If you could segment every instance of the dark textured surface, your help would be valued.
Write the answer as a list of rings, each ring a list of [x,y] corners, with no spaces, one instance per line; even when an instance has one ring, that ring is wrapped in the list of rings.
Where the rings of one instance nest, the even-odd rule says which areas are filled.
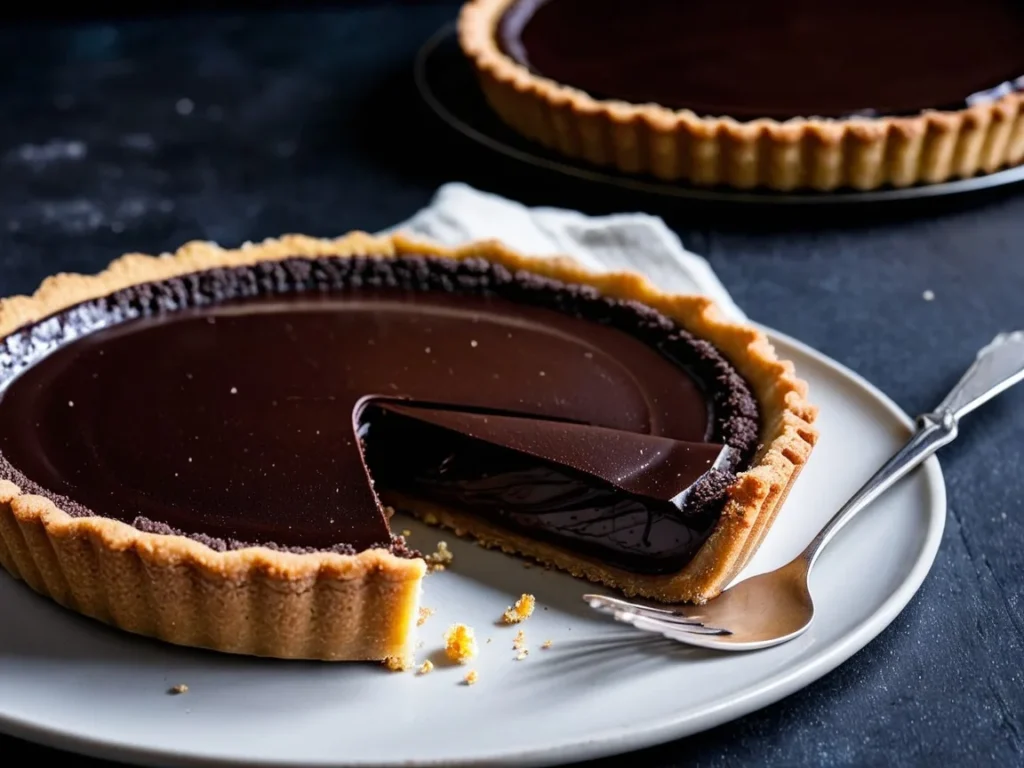
[[[832,213],[809,209],[761,212],[621,195],[548,177],[484,153],[442,128],[414,100],[409,63],[420,41],[454,13],[454,4],[375,5],[316,15],[188,20],[66,27],[8,26],[0,31],[0,60],[8,75],[0,84],[0,293],[27,291],[55,269],[95,271],[124,250],[162,251],[193,237],[233,243],[295,230],[330,236],[355,227],[373,230],[388,226],[423,205],[440,182],[461,180],[534,203],[576,207],[592,213],[641,208],[663,215],[693,250],[706,254],[741,306],[755,319],[802,339],[868,377],[911,413],[929,409],[953,382],[978,348],[1000,330],[1024,326],[1024,188],[957,199]],[[1024,483],[1024,390],[1017,390],[972,417],[961,440],[942,454],[951,508],[943,548],[919,595],[879,638],[838,670],[779,704],[694,738],[638,753],[636,763],[653,766],[908,766],[1024,763]],[[39,760],[55,753],[0,738],[0,753]],[[102,762],[59,756],[61,764],[94,768]]]

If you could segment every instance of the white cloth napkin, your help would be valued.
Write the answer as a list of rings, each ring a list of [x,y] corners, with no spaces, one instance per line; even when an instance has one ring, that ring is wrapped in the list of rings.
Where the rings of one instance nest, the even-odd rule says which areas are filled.
[[[644,274],[660,289],[668,292],[706,295],[716,301],[723,312],[738,320],[745,320],[745,315],[735,304],[705,259],[686,250],[679,239],[660,218],[645,214],[633,213],[593,217],[574,211],[552,208],[531,208],[490,193],[482,192],[462,183],[449,183],[439,189],[430,205],[386,232],[401,232],[450,246],[456,246],[476,240],[499,239],[515,250],[532,256],[569,255],[589,269],[597,271],[631,270]]]

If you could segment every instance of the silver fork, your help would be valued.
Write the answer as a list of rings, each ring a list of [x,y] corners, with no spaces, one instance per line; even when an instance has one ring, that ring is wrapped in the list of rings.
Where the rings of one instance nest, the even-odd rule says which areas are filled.
[[[598,594],[583,595],[590,606],[636,628],[657,633],[685,644],[727,651],[757,650],[784,643],[802,635],[812,623],[814,610],[807,577],[821,552],[848,521],[943,446],[957,438],[959,419],[1024,378],[1024,330],[1000,335],[979,351],[973,364],[935,410],[918,418],[917,429],[905,446],[889,459],[822,529],[799,556],[777,570],[741,581],[703,605],[649,606]]]

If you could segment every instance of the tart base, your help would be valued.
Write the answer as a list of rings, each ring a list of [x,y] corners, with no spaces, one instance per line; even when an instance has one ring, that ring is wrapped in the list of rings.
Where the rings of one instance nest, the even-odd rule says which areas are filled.
[[[259,548],[219,553],[184,537],[141,535],[125,523],[103,518],[72,518],[44,497],[24,495],[11,483],[0,480],[0,563],[9,573],[66,608],[127,631],[176,644],[231,653],[289,659],[334,660],[393,660],[401,666],[410,662],[425,564],[420,560],[404,560],[378,549],[353,557],[292,555]]]
[[[124,630],[174,643],[233,653],[296,659],[347,660],[389,660],[404,668],[411,660],[425,562],[376,549],[349,556],[331,553],[294,554],[256,547],[219,553],[189,538],[144,532],[120,521],[101,517],[72,517],[47,498],[22,493],[13,483],[0,480],[0,566],[61,605]],[[817,439],[815,408],[806,401],[806,385],[794,376],[791,363],[779,361],[766,337],[759,330],[729,322],[708,298],[664,294],[636,273],[591,273],[565,258],[526,258],[490,241],[452,250],[398,236],[376,237],[357,232],[332,241],[292,235],[230,250],[196,241],[162,257],[127,254],[96,275],[60,274],[47,279],[33,296],[18,296],[0,301],[0,336],[86,300],[98,298],[129,286],[209,269],[298,257],[329,257],[418,255],[486,259],[513,271],[524,270],[565,283],[588,284],[607,296],[648,304],[696,335],[715,344],[749,383],[762,411],[762,444],[749,470],[740,473],[732,486],[719,523],[691,563],[678,574],[652,577],[626,573],[553,547],[514,539],[478,521],[436,509],[440,522],[475,535],[483,543],[538,557],[545,562],[627,592],[664,601],[704,601],[716,595],[742,568],[756,550]]]
[[[469,0],[461,10],[457,28],[460,44],[477,73],[485,98],[498,116],[516,132],[566,156],[630,174],[650,175],[666,181],[683,181],[702,187],[723,185],[739,189],[766,188],[784,192],[800,189],[831,191],[843,188],[862,190],[938,183],[992,172],[1024,162],[1024,92],[1011,93],[996,100],[957,111],[927,111],[908,117],[831,119],[801,118],[781,122],[767,118],[743,123],[728,117],[703,117],[687,110],[673,110],[657,105],[598,100],[581,91],[534,74],[501,51],[494,34],[502,14],[514,0]]]

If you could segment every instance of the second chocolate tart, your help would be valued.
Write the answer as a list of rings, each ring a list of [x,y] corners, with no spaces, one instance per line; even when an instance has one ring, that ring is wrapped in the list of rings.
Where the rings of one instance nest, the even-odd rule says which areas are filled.
[[[705,186],[791,190],[873,189],[935,183],[997,171],[1024,162],[1024,7],[1014,0],[936,0],[872,0],[850,3],[689,0],[468,0],[459,14],[459,42],[496,114],[515,131],[564,155],[622,171]]]

